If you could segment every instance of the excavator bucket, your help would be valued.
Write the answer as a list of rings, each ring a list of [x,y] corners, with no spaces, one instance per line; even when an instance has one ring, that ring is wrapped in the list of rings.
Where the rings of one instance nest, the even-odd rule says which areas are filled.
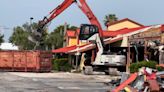
[[[33,34],[29,36],[28,39],[29,40],[34,43],[39,42],[42,38],[42,34],[39,32],[35,31],[32,33]]]
[[[82,24],[80,28],[80,31],[79,40],[87,40],[96,33],[98,33],[98,27],[95,25],[86,24]]]

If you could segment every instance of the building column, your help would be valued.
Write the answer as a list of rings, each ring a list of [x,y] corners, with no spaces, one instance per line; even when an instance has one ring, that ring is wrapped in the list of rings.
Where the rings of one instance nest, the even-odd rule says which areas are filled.
[[[94,62],[95,60],[95,52],[96,51],[92,50],[92,55],[91,62]]]
[[[79,45],[77,45],[77,52],[75,53],[76,57],[76,66],[75,67],[77,71],[78,69],[78,67],[79,57],[81,53],[79,51]]]
[[[145,44],[144,45],[144,60],[147,61],[148,60],[147,51],[147,46],[148,42],[145,40],[144,39]]]
[[[128,44],[128,48],[127,55],[127,61],[126,68],[126,72],[130,73],[130,68],[129,70],[131,60],[130,55],[131,54],[130,47],[130,42],[128,38],[128,42],[127,40]]]

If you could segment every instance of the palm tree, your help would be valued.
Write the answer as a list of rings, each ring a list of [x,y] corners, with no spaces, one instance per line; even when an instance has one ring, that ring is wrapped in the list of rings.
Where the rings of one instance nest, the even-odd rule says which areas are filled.
[[[51,48],[49,49],[55,49],[63,47],[64,39],[64,34],[65,36],[64,31],[64,25],[60,25],[54,29],[54,31],[49,34],[47,39],[45,40],[47,45],[49,45],[47,46]],[[67,29],[70,30],[75,30],[78,28],[75,26],[67,25]]]
[[[24,31],[22,27],[18,26],[19,27],[16,27],[13,29],[14,31],[12,35],[9,39],[9,43],[10,42],[18,46],[19,46],[20,51],[21,50],[24,50],[28,47],[26,47],[28,40],[27,41],[28,32]]]
[[[118,19],[116,15],[114,14],[108,14],[107,16],[106,14],[104,21],[104,25],[107,27],[112,23],[117,21]]]
[[[36,44],[28,40],[29,35],[31,35],[31,26],[35,25],[34,24],[30,25],[27,23],[23,24],[22,26],[18,26],[14,27],[13,32],[14,33],[10,36],[9,41],[10,42],[18,46],[20,50],[33,50],[35,45]],[[37,28],[32,28],[35,29]]]

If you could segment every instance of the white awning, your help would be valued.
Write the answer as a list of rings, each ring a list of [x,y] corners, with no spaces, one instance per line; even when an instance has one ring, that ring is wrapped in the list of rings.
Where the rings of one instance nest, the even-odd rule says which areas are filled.
[[[1,43],[0,48],[2,50],[18,50],[18,46],[16,46],[11,43]]]

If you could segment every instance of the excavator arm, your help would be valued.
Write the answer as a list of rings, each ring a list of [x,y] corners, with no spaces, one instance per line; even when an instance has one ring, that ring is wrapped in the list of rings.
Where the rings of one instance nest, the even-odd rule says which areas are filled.
[[[31,41],[34,40],[36,40],[32,42],[37,42],[37,43],[41,41],[42,40],[43,32],[44,34],[44,29],[49,22],[50,22],[59,15],[70,6],[74,3],[78,4],[77,5],[85,15],[86,15],[90,22],[92,26],[91,25],[92,29],[94,27],[95,29],[97,28],[99,29],[97,30],[99,34],[99,35],[101,38],[103,34],[102,33],[102,28],[98,20],[93,13],[87,4],[86,0],[65,0],[64,2],[50,12],[48,16],[44,17],[43,20],[39,21],[38,24],[38,29],[35,31],[34,31],[32,35],[34,36],[30,37],[29,37]],[[98,26],[96,28],[94,26]],[[92,32],[91,34],[93,34]]]
[[[78,6],[87,17],[92,25],[96,25],[98,28],[99,36],[102,37],[103,36],[102,29],[101,25],[96,17],[86,2],[86,0],[79,0],[79,4],[77,1],[77,4]]]
[[[65,1],[54,9],[49,13],[49,15],[44,17],[43,20],[39,21],[38,25],[40,26],[38,28],[37,31],[38,32],[42,33],[45,26],[55,18],[59,15],[66,9],[70,6],[75,2],[77,1],[75,0],[65,0]],[[41,34],[40,35],[41,37]]]
[[[44,19],[38,22],[38,26],[37,30],[33,31],[32,35],[28,37],[29,40],[37,44],[39,44],[42,40],[44,32],[44,30],[47,24],[50,22],[59,15],[66,9],[70,6],[75,2],[77,1],[75,0],[66,0],[58,6],[49,13],[48,16],[46,16],[43,18]]]
[[[53,10],[52,10],[48,16],[44,17],[45,18],[41,21],[39,21],[39,27],[38,32],[41,32],[42,30],[45,26],[46,25],[50,22],[60,14],[66,9],[74,3],[78,4],[77,5],[81,10],[87,17],[92,25],[96,25],[99,29],[99,34],[101,38],[102,34],[102,28],[98,20],[95,16],[91,9],[89,7],[86,2],[86,0],[65,0],[63,3]]]
[[[41,21],[43,23],[42,27],[43,26],[47,24],[55,18],[60,14],[66,9],[70,6],[75,2],[77,1],[75,0],[65,0],[63,3],[56,8],[50,12],[49,16],[48,16]]]

